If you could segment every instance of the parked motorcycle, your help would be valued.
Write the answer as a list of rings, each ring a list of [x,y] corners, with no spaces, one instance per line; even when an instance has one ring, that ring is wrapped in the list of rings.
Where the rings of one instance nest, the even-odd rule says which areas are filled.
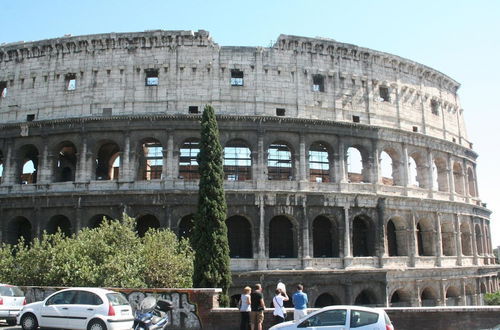
[[[143,299],[138,308],[135,312],[135,316],[133,328],[135,330],[157,330],[155,329],[163,330],[167,329],[167,325],[169,324],[169,311],[173,310],[173,305],[171,301],[159,299],[158,301],[155,297],[150,296]]]

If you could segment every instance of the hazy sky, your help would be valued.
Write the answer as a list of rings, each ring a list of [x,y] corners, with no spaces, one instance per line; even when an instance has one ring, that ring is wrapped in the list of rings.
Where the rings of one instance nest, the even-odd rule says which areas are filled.
[[[426,65],[440,71],[461,83],[459,94],[464,109],[469,138],[474,144],[474,150],[479,153],[478,163],[479,195],[493,212],[491,228],[494,247],[500,245],[499,203],[500,195],[497,191],[500,154],[495,152],[500,143],[500,83],[500,0],[475,0],[405,1],[371,0],[316,1],[272,0],[233,1],[183,0],[175,1],[145,0],[141,1],[119,0],[43,0],[0,0],[0,42],[30,41],[58,37],[68,34],[77,35],[113,32],[133,32],[156,29],[173,30],[208,30],[217,44],[225,46],[269,46],[281,33],[312,37],[321,36],[398,55]]]

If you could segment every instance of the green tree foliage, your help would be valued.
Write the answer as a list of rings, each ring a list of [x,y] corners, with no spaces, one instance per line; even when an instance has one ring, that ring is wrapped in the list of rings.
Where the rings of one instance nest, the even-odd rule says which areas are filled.
[[[484,299],[484,303],[487,305],[500,305],[500,292],[495,292],[497,293],[489,293],[485,294]]]
[[[195,287],[222,288],[223,293],[220,299],[221,306],[228,306],[228,298],[227,294],[231,281],[229,249],[227,234],[227,227],[225,221],[227,214],[227,207],[224,193],[223,182],[224,176],[222,160],[222,149],[219,139],[219,133],[213,107],[207,105],[204,109],[201,124],[201,139],[198,160],[200,177],[198,203],[198,210],[195,216],[192,240],[195,256],[193,281]]]
[[[186,240],[178,240],[175,234],[168,230],[156,230],[148,231],[143,239],[135,232],[135,220],[125,215],[122,221],[103,221],[100,227],[94,229],[86,228],[71,237],[66,237],[60,232],[52,235],[44,234],[41,239],[35,238],[31,244],[27,245],[21,240],[16,246],[0,245],[0,281],[18,285],[127,287],[131,288],[144,287],[190,287],[193,268],[194,253]]]

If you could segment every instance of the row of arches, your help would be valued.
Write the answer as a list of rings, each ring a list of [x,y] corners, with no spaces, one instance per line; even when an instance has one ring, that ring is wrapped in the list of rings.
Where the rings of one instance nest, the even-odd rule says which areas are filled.
[[[420,256],[435,256],[439,254],[438,245],[441,244],[441,253],[445,256],[454,256],[460,254],[466,256],[477,254],[491,253],[489,243],[489,231],[484,229],[487,239],[483,241],[483,229],[477,222],[473,228],[470,222],[464,221],[460,223],[459,233],[457,238],[453,223],[445,222],[441,223],[441,236],[435,229],[435,224],[429,219],[422,219],[416,223],[416,227],[413,231],[401,217],[392,217],[385,223],[385,242],[377,242],[377,233],[380,229],[372,218],[366,214],[360,214],[353,217],[351,237],[352,245],[352,256],[357,257],[377,256],[377,246],[384,245],[388,257],[409,256],[412,244],[416,245],[416,253]],[[312,220],[310,238],[311,256],[315,258],[336,258],[345,256],[344,245],[344,223],[331,216],[321,215]],[[267,254],[269,258],[297,258],[299,249],[299,228],[297,220],[287,215],[277,215],[270,219],[266,229],[268,239]],[[254,258],[256,235],[252,223],[247,217],[240,215],[232,215],[226,220],[231,258]],[[5,241],[14,244],[21,238],[29,242],[33,236],[33,225],[26,217],[15,217],[7,223]],[[77,230],[70,219],[63,215],[56,215],[50,218],[43,229],[49,233],[54,233],[59,230],[69,236]],[[150,213],[136,218],[136,230],[142,237],[148,229],[161,227],[159,219]],[[193,227],[193,215],[189,214],[181,218],[177,225],[177,232],[180,237],[189,238]],[[111,219],[108,215],[98,214],[87,220],[85,226],[93,228],[99,226],[104,217]],[[460,239],[461,251],[458,251],[457,240]],[[472,246],[475,240],[475,252]]]
[[[340,162],[331,146],[323,141],[317,141],[308,146],[306,154],[309,182],[337,182],[345,179],[336,176],[346,176],[347,181],[354,183],[367,182],[376,182],[387,185],[402,186],[406,185],[446,192],[450,191],[452,184],[455,194],[477,196],[475,172],[472,166],[465,168],[463,161],[448,161],[444,155],[435,155],[431,165],[420,150],[409,153],[407,159],[408,163],[404,165],[405,158],[393,147],[382,148],[374,158],[367,147],[361,144],[348,145],[342,158],[345,169],[337,174],[335,170],[335,162]],[[139,142],[137,150],[133,152],[136,156],[134,160],[135,180],[154,180],[163,178],[167,154],[167,150],[160,141],[154,138],[148,138]],[[268,145],[264,157],[267,164],[266,172],[268,180],[294,180],[297,176],[297,164],[300,157],[288,142],[276,141]],[[254,152],[245,140],[234,139],[227,142],[224,148],[224,171],[226,180],[235,181],[252,180],[252,167],[256,161]],[[115,141],[109,140],[100,143],[91,165],[94,170],[94,180],[115,180],[119,178],[123,163],[124,150]],[[74,143],[70,141],[63,141],[50,154],[49,159],[53,182],[75,181],[76,177],[79,153]],[[14,183],[37,184],[40,159],[44,157],[35,145],[29,144],[20,147],[15,153],[12,175],[17,178]],[[186,180],[195,180],[199,178],[197,156],[199,152],[199,138],[188,138],[181,143],[178,150],[178,178]],[[0,149],[0,181],[3,177],[5,158],[4,154]],[[374,175],[373,168],[376,168],[377,179]],[[430,165],[432,171],[427,171]]]

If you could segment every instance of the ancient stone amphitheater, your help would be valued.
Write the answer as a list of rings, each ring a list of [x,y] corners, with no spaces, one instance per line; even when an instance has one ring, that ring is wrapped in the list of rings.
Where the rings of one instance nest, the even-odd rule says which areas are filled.
[[[499,288],[490,235],[490,212],[479,199],[476,178],[476,154],[468,137],[457,93],[460,84],[437,70],[398,56],[331,40],[281,35],[272,47],[222,47],[214,42],[206,31],[149,31],[137,33],[112,33],[0,45],[0,241],[11,243],[60,229],[67,234],[99,224],[103,217],[120,218],[123,212],[137,218],[139,235],[152,227],[169,227],[181,236],[190,236],[192,214],[196,211],[198,180],[196,156],[199,149],[200,115],[205,104],[212,104],[216,110],[224,153],[225,185],[228,204],[228,232],[234,281],[230,295],[237,295],[245,284],[263,283],[268,304],[278,281],[282,280],[292,289],[301,281],[313,307],[340,303],[387,306],[481,305],[483,294]]]

